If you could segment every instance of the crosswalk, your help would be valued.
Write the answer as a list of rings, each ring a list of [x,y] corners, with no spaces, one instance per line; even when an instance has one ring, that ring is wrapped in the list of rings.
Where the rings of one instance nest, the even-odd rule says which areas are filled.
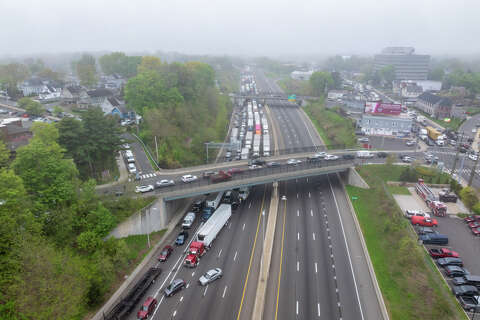
[[[144,179],[156,177],[157,176],[157,172],[153,172],[155,173],[150,173],[142,174],[140,175],[140,179]]]

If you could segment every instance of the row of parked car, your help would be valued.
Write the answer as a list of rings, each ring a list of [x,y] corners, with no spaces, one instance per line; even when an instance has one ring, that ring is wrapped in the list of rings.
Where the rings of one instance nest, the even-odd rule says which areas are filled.
[[[464,264],[458,252],[446,247],[431,247],[427,249],[429,254],[436,263],[443,271],[446,276],[451,279],[452,288],[452,292],[458,299],[464,309],[473,312],[480,311],[480,276],[472,275],[464,266]],[[443,246],[448,245],[448,236],[438,233],[433,227],[438,227],[438,221],[430,216],[430,214],[419,210],[406,210],[405,215],[411,222],[420,240],[426,245],[438,245]],[[480,216],[473,216],[464,219],[466,223],[473,225],[478,222],[478,229],[480,226]]]

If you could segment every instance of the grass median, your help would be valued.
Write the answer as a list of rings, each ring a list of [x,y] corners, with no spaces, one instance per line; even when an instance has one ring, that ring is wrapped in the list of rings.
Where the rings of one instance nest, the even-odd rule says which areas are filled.
[[[354,125],[352,120],[344,117],[337,112],[340,109],[328,109],[324,107],[323,101],[308,104],[304,109],[322,138],[328,149],[347,148],[356,146],[356,140],[354,130]]]
[[[363,166],[359,171],[371,188],[365,189],[350,186],[346,186],[349,197],[353,199],[352,203],[359,221],[383,296],[390,316],[391,320],[428,319],[466,319],[463,312],[436,269],[422,247],[418,245],[416,238],[386,185],[386,181],[398,176],[398,170],[388,170],[387,166]]]

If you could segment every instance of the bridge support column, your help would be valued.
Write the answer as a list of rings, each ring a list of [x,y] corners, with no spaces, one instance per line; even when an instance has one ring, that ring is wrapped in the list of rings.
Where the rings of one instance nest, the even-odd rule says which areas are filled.
[[[344,183],[347,184],[358,187],[366,189],[367,189],[371,188],[369,186],[355,169],[356,168],[353,167],[349,168],[345,171],[340,173],[340,175]]]

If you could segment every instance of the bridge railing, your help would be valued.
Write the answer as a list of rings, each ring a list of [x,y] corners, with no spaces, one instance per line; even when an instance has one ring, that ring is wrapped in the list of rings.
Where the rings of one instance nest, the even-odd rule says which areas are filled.
[[[338,166],[354,166],[362,162],[358,159],[340,159],[336,160],[323,160],[310,162],[308,161],[303,161],[296,165],[281,164],[281,165],[273,167],[263,167],[256,169],[247,169],[241,172],[235,173],[232,175],[232,179],[223,182],[213,183],[210,179],[199,177],[199,179],[193,182],[189,183],[178,182],[176,185],[159,189],[155,191],[158,194],[180,190],[184,190],[197,188],[209,185],[220,185],[223,183],[231,181],[240,181],[254,178],[265,177],[278,174],[292,172],[300,172],[317,168],[326,168]]]

